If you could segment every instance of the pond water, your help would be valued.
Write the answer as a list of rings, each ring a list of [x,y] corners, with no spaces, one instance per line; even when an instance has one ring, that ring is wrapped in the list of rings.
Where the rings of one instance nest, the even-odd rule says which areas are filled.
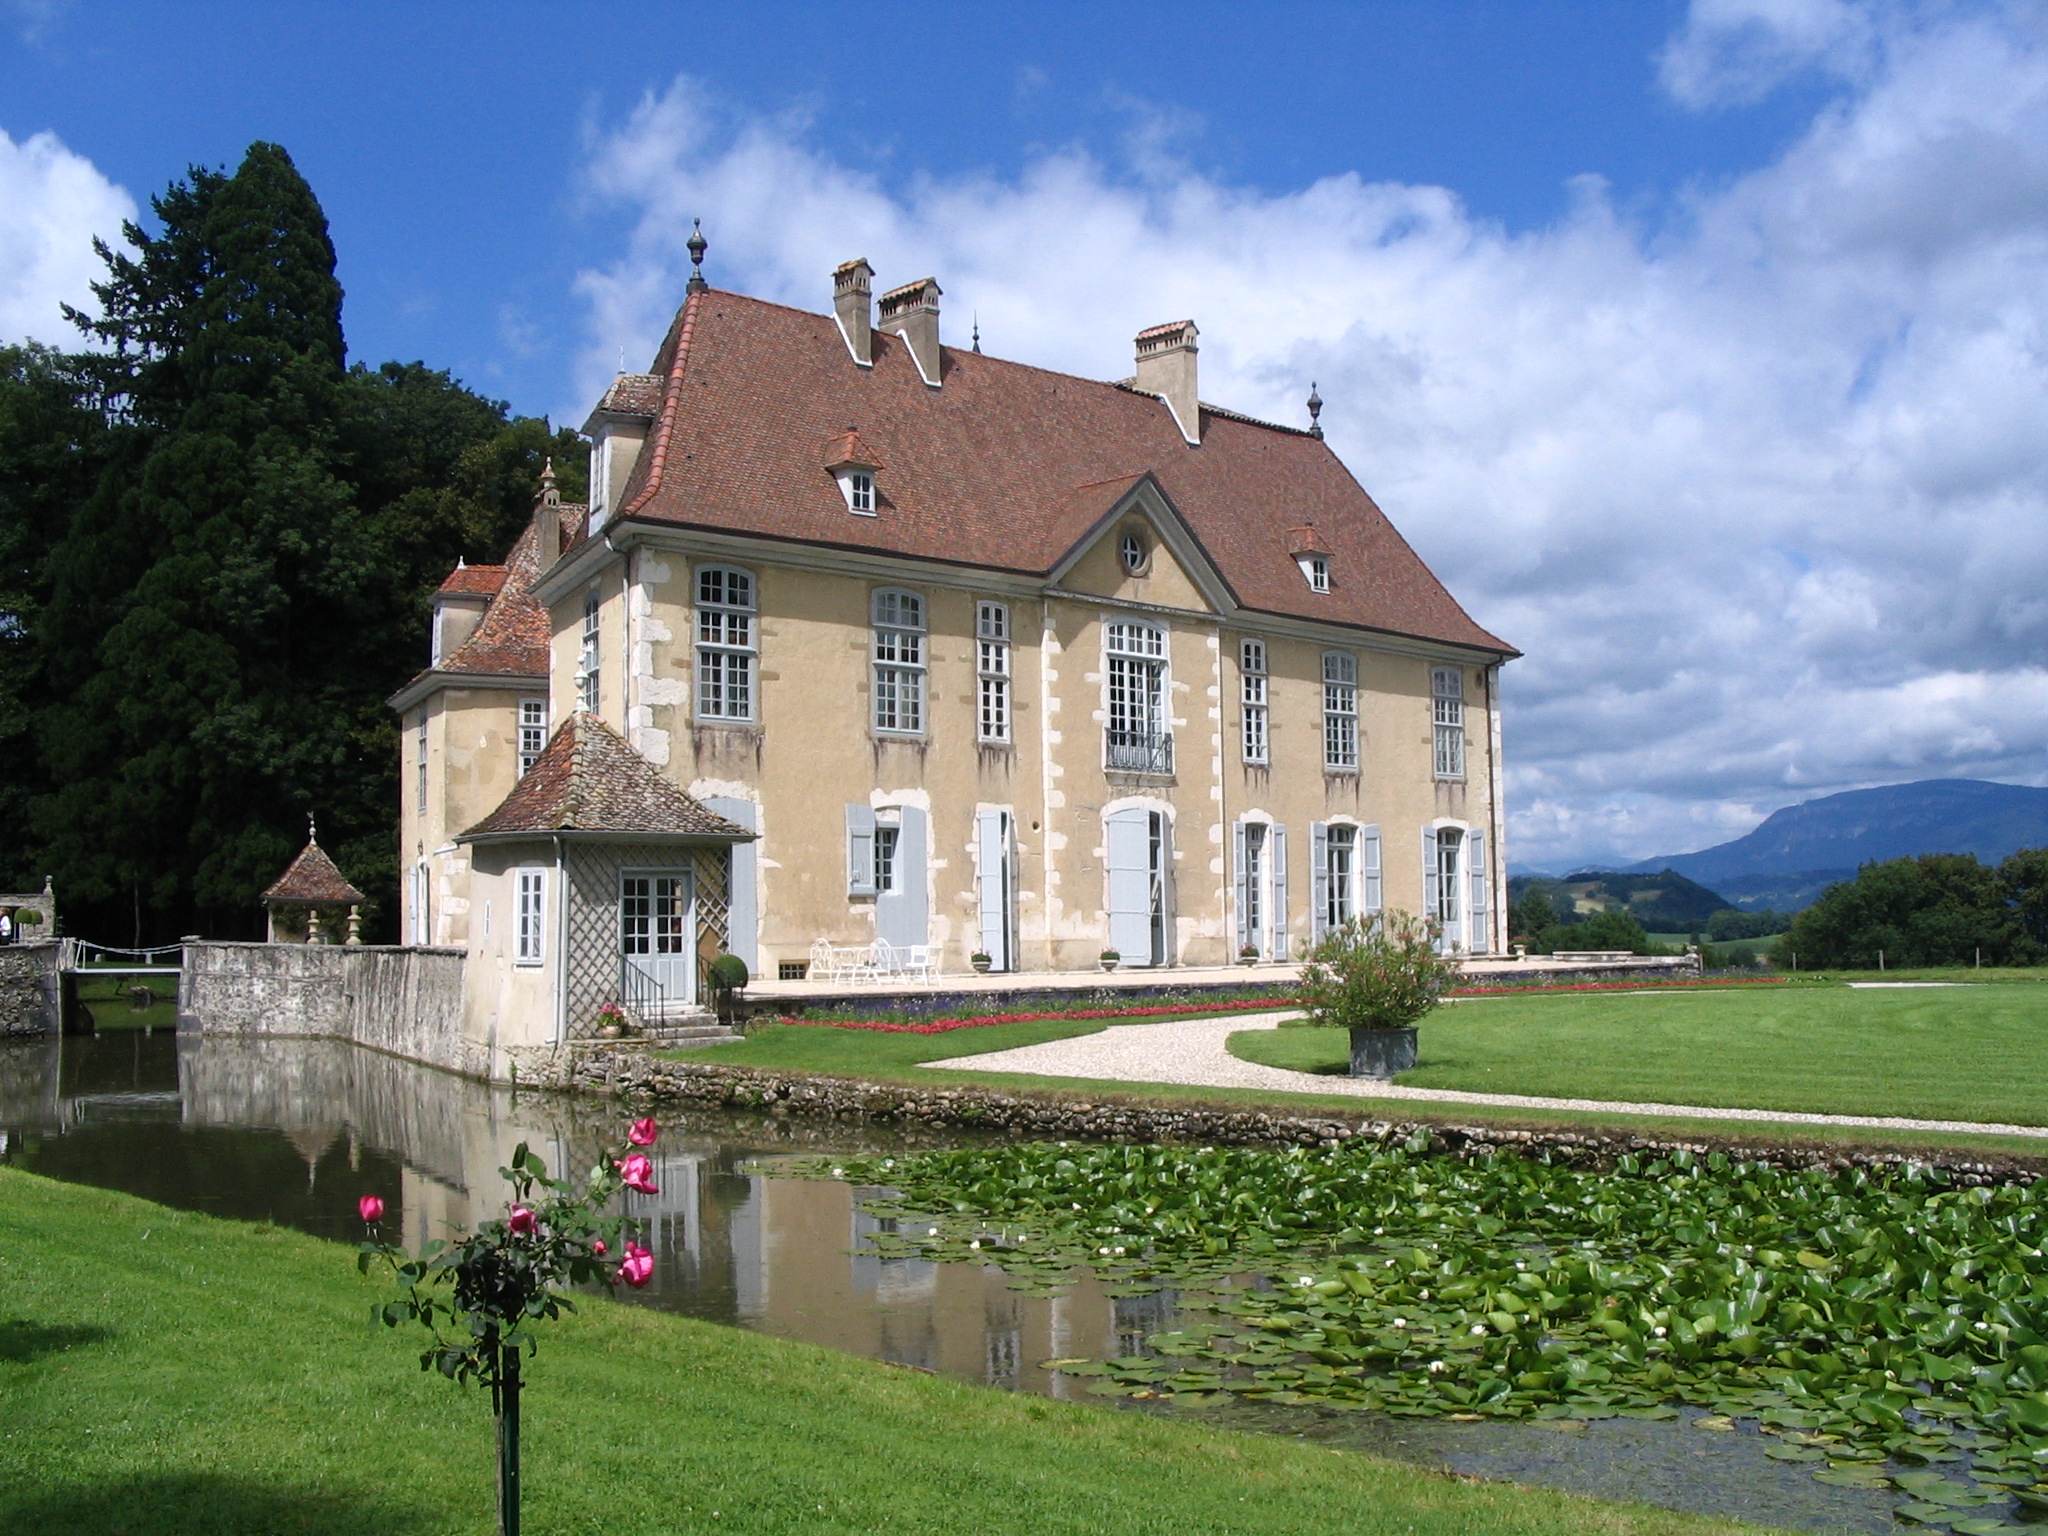
[[[890,1223],[867,1214],[848,1185],[778,1174],[779,1159],[967,1142],[966,1133],[920,1136],[827,1121],[693,1111],[666,1130],[657,1149],[659,1196],[632,1196],[634,1213],[650,1218],[658,1271],[640,1303],[1008,1390],[1197,1418],[1226,1428],[1289,1434],[1459,1471],[1815,1531],[1891,1532],[1890,1495],[1824,1485],[1763,1455],[1763,1437],[1636,1420],[1457,1423],[1237,1402],[1203,1409],[1166,1408],[1089,1395],[1088,1381],[1042,1368],[1047,1359],[1145,1354],[1147,1337],[1184,1320],[1172,1291],[1113,1296],[1083,1271],[1057,1296],[1017,1291],[996,1268],[882,1256],[864,1249]],[[352,1244],[361,1234],[356,1198],[374,1192],[387,1202],[386,1228],[411,1245],[502,1210],[501,1166],[524,1139],[555,1168],[583,1169],[620,1127],[615,1105],[494,1089],[337,1042],[237,1040],[134,1030],[0,1046],[0,1158],[11,1166],[229,1218],[275,1222]]]

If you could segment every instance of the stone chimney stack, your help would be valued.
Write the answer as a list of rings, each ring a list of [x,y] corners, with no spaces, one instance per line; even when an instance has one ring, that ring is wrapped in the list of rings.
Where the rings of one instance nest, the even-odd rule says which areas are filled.
[[[536,510],[536,570],[543,573],[555,564],[562,552],[561,501],[550,459],[546,462],[542,478],[542,490]]]
[[[834,272],[834,309],[841,332],[857,364],[863,367],[872,367],[872,327],[871,293],[872,269],[864,257],[840,265]]]
[[[879,329],[898,336],[906,343],[925,384],[936,387],[941,384],[941,351],[939,339],[939,299],[942,291],[934,278],[927,278],[884,293],[879,302]]]
[[[1198,329],[1192,319],[1153,327],[1139,333],[1135,339],[1136,357],[1135,387],[1164,399],[1187,443],[1198,446],[1201,430],[1197,378]]]

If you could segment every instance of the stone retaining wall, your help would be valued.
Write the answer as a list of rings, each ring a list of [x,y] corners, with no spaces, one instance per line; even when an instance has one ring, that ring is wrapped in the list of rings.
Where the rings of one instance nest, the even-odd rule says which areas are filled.
[[[1480,1156],[1499,1149],[1542,1155],[1578,1164],[1601,1165],[1629,1152],[1658,1156],[1682,1150],[1791,1167],[1881,1167],[1915,1163],[1945,1168],[1967,1184],[2030,1182],[2048,1172],[2048,1157],[2033,1159],[1974,1151],[1899,1152],[1838,1144],[1754,1143],[1738,1136],[1678,1139],[1620,1130],[1529,1130],[1413,1119],[1393,1120],[1272,1110],[1148,1104],[1134,1099],[1082,1097],[959,1086],[924,1087],[654,1058],[629,1049],[583,1051],[557,1058],[558,1071],[544,1086],[644,1100],[882,1122],[918,1128],[955,1127],[1042,1139],[1325,1147],[1360,1138],[1458,1156]]]
[[[59,1005],[59,959],[62,941],[45,940],[0,946],[0,1038],[36,1037],[55,1034],[60,1030]]]
[[[462,950],[408,947],[188,942],[184,949],[179,1006],[181,1027],[206,1034],[347,1040],[395,1056],[471,1075],[488,1075],[487,1053],[462,1035]]]

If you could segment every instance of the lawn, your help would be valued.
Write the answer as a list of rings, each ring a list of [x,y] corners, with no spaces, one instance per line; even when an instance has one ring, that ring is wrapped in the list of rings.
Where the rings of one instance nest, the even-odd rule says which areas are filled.
[[[525,1415],[526,1529],[534,1536],[692,1532],[1154,1536],[1154,1532],[1313,1533],[1731,1533],[1748,1528],[1540,1490],[1466,1482],[1351,1453],[983,1389],[638,1308],[596,1302],[549,1334],[527,1372]],[[377,1283],[357,1277],[349,1250],[283,1229],[233,1223],[0,1169],[0,1403],[0,1530],[50,1536],[248,1536],[289,1531],[314,1536],[470,1536],[492,1528],[490,1422],[481,1396],[418,1371],[412,1338],[366,1324]]]
[[[1301,1093],[1124,1082],[945,1068],[946,1059],[1078,1036],[1120,1023],[1151,1024],[1161,1020],[1081,1020],[1066,1018],[972,1027],[933,1035],[868,1031],[812,1025],[756,1025],[742,1042],[662,1053],[671,1058],[920,1086],[973,1085],[1004,1091],[1182,1107],[1263,1108],[1283,1113],[1330,1113],[1348,1118],[1395,1113],[1407,1119],[1526,1128],[1615,1128],[1662,1136],[1768,1136],[1777,1143],[1921,1147],[1969,1146],[2030,1157],[2048,1154],[2048,1145],[2022,1138],[1873,1130],[1837,1131],[1819,1127],[1768,1128],[1677,1117],[1620,1116],[1566,1111],[1496,1110],[1408,1101],[1396,1105],[1308,1090]],[[1309,1071],[1340,1070],[1345,1057],[1336,1037],[1319,1031],[1247,1032],[1236,1037],[1233,1049],[1306,1051],[1301,1058],[1272,1062]],[[1603,999],[1635,994],[1514,994],[1473,1001],[1475,1009]],[[1838,990],[1801,983],[1752,987],[1758,993],[1787,998],[1798,1008],[1813,993]],[[1427,1061],[1437,1023],[1423,1039]],[[2048,1010],[2048,988],[2043,988],[2041,1006]],[[1706,995],[1680,991],[1679,1000]]]
[[[1411,1086],[1505,1093],[1863,1115],[2048,1125],[2048,990],[2032,983],[1996,982],[1950,989],[1862,990],[1839,985],[1643,993],[1518,994],[1452,1003],[1423,1025],[1419,1066],[1397,1080]],[[1342,1071],[1348,1043],[1340,1030],[1288,1029],[1237,1034],[1230,1048],[1245,1059],[1311,1072]]]

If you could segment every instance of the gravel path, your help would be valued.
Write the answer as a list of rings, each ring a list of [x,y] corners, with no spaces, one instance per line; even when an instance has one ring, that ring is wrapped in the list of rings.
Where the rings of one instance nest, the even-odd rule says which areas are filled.
[[[997,1052],[947,1058],[927,1063],[933,1069],[989,1071],[1134,1083],[1163,1083],[1519,1109],[1541,1109],[1824,1126],[1992,1134],[2048,1139],[2048,1127],[1888,1117],[1869,1117],[1640,1102],[1619,1102],[1408,1087],[1383,1082],[1298,1072],[1246,1061],[1229,1054],[1225,1042],[1233,1032],[1274,1028],[1289,1014],[1277,1012],[1161,1023],[1111,1026],[1098,1033]]]

